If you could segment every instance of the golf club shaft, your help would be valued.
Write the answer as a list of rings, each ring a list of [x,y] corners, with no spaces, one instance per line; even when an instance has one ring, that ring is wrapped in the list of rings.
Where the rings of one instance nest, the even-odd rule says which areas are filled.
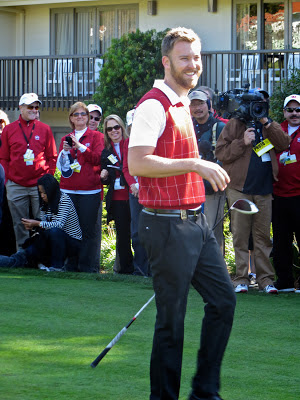
[[[219,219],[219,222],[218,220],[212,228],[212,232],[227,215],[231,210],[231,209],[230,207],[226,213],[225,213],[223,217]]]
[[[122,329],[113,339],[106,347],[91,364],[92,369],[93,367],[94,369],[109,351],[120,339],[125,333],[130,326],[136,319],[138,316],[148,305],[153,299],[154,299],[155,295],[155,293],[143,306],[135,315],[129,322],[126,326],[122,328]]]

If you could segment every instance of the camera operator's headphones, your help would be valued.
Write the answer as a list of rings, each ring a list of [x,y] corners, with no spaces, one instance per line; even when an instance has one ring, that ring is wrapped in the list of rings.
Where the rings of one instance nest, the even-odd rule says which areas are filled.
[[[207,103],[209,111],[211,108],[211,101],[208,97],[206,101]],[[207,93],[202,90],[198,89],[197,88],[198,91],[204,93],[207,97]]]

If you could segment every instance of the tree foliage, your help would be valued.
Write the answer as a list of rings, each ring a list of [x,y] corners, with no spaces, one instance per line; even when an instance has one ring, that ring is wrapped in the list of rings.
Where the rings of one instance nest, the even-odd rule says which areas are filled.
[[[95,93],[94,97],[94,101],[102,107],[104,116],[111,114],[116,114],[124,119],[127,112],[135,106],[139,100],[153,85],[154,80],[163,77],[163,67],[161,61],[161,50],[160,48],[162,39],[167,31],[159,32],[153,29],[145,32],[138,31],[124,35],[119,39],[113,39],[111,47],[107,51],[104,57],[104,65],[100,72],[100,84]]]
[[[282,81],[280,86],[276,87],[270,100],[270,114],[271,118],[280,123],[284,120],[283,111],[283,107],[284,99],[288,96],[292,94],[300,94],[300,69],[296,69],[291,75],[289,78]]]

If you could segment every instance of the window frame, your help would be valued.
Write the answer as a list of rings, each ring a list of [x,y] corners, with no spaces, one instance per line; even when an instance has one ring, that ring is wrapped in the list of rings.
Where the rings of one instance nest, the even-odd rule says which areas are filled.
[[[257,50],[271,50],[264,48],[264,16],[263,12],[264,8],[264,3],[284,3],[284,49],[292,49],[292,30],[291,26],[292,20],[292,0],[284,0],[280,1],[272,0],[267,1],[261,0],[233,0],[232,13],[232,45],[232,50],[241,50],[237,48],[237,33],[235,28],[237,21],[237,4],[257,3],[257,19],[258,23],[257,32]]]

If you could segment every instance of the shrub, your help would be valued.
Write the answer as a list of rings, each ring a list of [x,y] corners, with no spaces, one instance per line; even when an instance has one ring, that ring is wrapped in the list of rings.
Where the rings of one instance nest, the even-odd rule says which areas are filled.
[[[271,118],[280,123],[284,121],[283,110],[283,105],[284,99],[288,96],[292,94],[300,94],[300,69],[296,69],[291,75],[289,79],[286,79],[282,81],[280,86],[276,87],[270,99],[270,114]]]
[[[104,56],[104,65],[100,72],[100,84],[95,93],[94,100],[97,104],[100,104],[104,111],[104,116],[111,114],[116,114],[124,119],[127,112],[135,106],[139,100],[153,85],[154,80],[158,78],[163,78],[163,67],[161,61],[161,52],[160,48],[162,39],[167,31],[157,32],[153,29],[145,32],[138,31],[124,35],[119,39],[113,39],[112,44]]]

